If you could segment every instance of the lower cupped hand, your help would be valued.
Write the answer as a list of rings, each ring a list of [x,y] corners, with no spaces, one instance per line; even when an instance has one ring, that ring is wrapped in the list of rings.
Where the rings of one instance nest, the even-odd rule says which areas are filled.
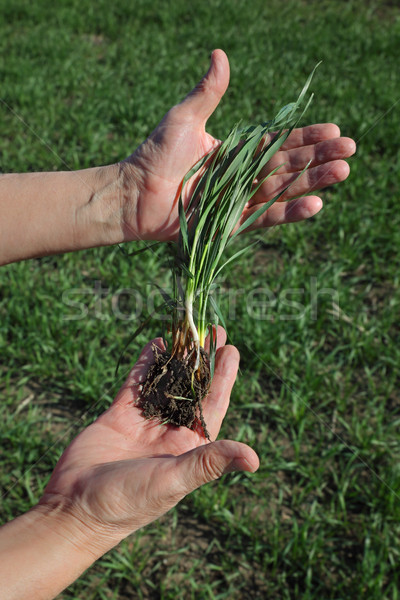
[[[112,547],[129,534],[164,514],[190,492],[202,485],[218,478],[225,473],[238,470],[255,471],[258,467],[258,458],[254,451],[245,444],[229,440],[207,442],[201,429],[194,431],[184,427],[178,428],[145,419],[136,405],[140,392],[140,385],[153,358],[152,344],[161,345],[161,340],[154,340],[145,347],[110,408],[76,438],[66,450],[59,461],[46,489],[40,504],[52,508],[56,507],[76,522],[81,540],[82,532],[87,530],[89,543],[95,545],[93,552],[97,557]],[[226,337],[224,331],[220,329],[218,337],[220,347],[217,353],[214,377],[210,392],[203,404],[204,417],[212,440],[216,440],[229,403],[231,390],[236,377],[239,361],[238,351],[232,346],[220,346]]]

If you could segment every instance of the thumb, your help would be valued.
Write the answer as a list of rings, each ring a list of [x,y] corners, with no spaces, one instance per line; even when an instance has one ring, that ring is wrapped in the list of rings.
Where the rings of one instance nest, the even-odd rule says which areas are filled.
[[[244,471],[255,472],[259,466],[259,460],[257,455],[250,447],[243,443],[227,440],[223,440],[204,445],[179,456],[176,465],[177,472],[176,475],[178,485],[182,487],[181,492],[185,495],[196,489],[202,485],[217,479],[224,474],[236,471]]]
[[[187,110],[188,114],[197,118],[205,123],[217,107],[229,84],[229,62],[227,56],[223,50],[217,49],[212,52],[210,68],[207,73],[195,87],[180,104],[181,108]]]

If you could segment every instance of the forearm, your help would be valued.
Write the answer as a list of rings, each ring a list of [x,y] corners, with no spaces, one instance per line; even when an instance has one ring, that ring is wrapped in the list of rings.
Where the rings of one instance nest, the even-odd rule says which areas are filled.
[[[123,188],[120,184],[120,169],[118,164],[109,166],[69,172],[10,174],[0,175],[0,265],[29,258],[117,243],[123,240],[121,225],[121,218],[123,198]]]
[[[51,509],[39,505],[27,513],[8,523],[0,529],[0,600],[49,600],[53,598],[74,581],[98,558],[113,546],[108,547],[106,542],[94,532],[87,529],[83,523],[76,522],[74,518],[65,514],[57,508]]]

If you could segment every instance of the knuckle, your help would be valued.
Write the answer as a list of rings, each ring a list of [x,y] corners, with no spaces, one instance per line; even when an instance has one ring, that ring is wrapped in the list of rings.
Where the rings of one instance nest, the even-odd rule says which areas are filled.
[[[200,475],[202,475],[202,479],[209,481],[217,479],[221,476],[223,470],[218,463],[216,456],[209,452],[203,452],[198,464],[200,471]]]

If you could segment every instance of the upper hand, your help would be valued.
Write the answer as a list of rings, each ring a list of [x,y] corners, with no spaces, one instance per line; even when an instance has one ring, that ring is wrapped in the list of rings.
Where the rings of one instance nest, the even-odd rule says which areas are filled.
[[[207,74],[184,100],[169,111],[153,132],[134,154],[120,164],[120,174],[124,191],[121,210],[123,235],[125,240],[152,240],[167,241],[176,239],[179,231],[178,200],[184,176],[197,161],[221,142],[206,132],[206,122],[218,105],[229,84],[229,65],[227,57],[222,50],[215,50],[212,55],[210,68]],[[276,174],[270,177],[253,199],[242,215],[242,221],[296,178],[311,159],[309,168],[281,199],[288,201],[275,203],[252,227],[270,226],[298,221],[315,215],[322,207],[322,199],[312,194],[316,190],[343,181],[349,175],[349,166],[343,159],[351,156],[355,151],[355,143],[351,138],[340,137],[340,129],[334,124],[316,124],[293,131],[280,150],[266,166],[260,176],[264,176],[279,165],[283,165]],[[190,196],[196,183],[194,178],[184,187],[184,203]]]
[[[152,341],[144,349],[110,408],[76,438],[66,450],[58,463],[41,500],[42,505],[59,508],[61,512],[72,516],[83,530],[96,531],[96,542],[100,546],[92,551],[99,556],[129,534],[165,513],[187,494],[203,484],[233,470],[255,471],[258,467],[258,458],[254,451],[243,443],[226,440],[210,443],[205,438],[202,430],[193,431],[183,427],[179,428],[144,419],[135,402],[140,394],[139,387],[153,358]],[[211,438],[216,439],[229,403],[230,393],[236,377],[239,359],[237,350],[232,346],[220,347],[217,353],[215,371],[210,393],[204,401],[203,413]],[[225,342],[225,332],[219,327],[218,346]]]

